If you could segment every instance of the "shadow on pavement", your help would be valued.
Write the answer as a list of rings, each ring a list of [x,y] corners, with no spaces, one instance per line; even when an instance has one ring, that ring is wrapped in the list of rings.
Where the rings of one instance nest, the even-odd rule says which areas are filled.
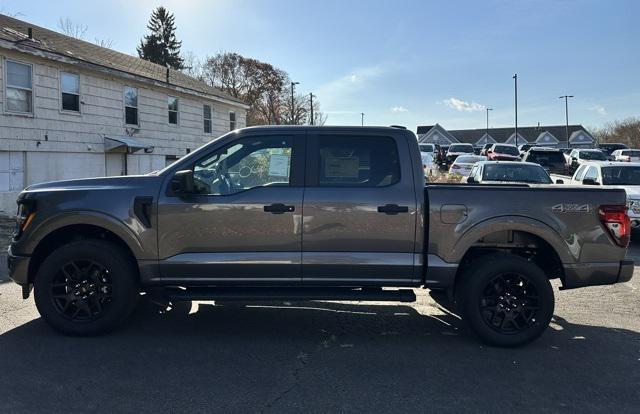
[[[631,331],[572,324],[556,316],[553,326],[536,342],[520,349],[501,349],[484,346],[460,328],[460,321],[452,314],[429,316],[420,314],[412,307],[401,305],[360,305],[310,302],[286,304],[225,305],[199,304],[179,307],[163,314],[154,304],[144,301],[125,327],[109,335],[93,338],[71,338],[54,333],[40,318],[0,335],[0,412],[119,411],[159,412],[189,411],[220,412],[451,411],[477,410],[486,411],[634,411],[640,402],[640,334]]]

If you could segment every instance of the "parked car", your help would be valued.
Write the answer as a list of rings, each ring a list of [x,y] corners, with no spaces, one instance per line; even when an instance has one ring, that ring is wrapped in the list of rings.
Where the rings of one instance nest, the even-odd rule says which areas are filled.
[[[627,199],[628,213],[631,220],[631,224],[634,229],[640,227],[640,163],[636,162],[623,163],[617,162],[589,162],[580,166],[571,179],[571,184],[576,185],[601,186],[607,188],[617,188],[625,190]]]
[[[474,148],[472,144],[457,143],[450,145],[446,154],[446,163],[448,167],[459,155],[468,154],[474,155]]]
[[[17,228],[8,250],[8,275],[21,286],[25,300],[34,289],[35,305],[45,321],[60,332],[75,335],[95,335],[117,327],[132,312],[143,290],[145,298],[165,304],[195,300],[298,300],[415,301],[414,287],[443,290],[455,298],[461,317],[487,344],[514,346],[530,342],[543,333],[554,313],[554,296],[550,279],[558,278],[564,288],[626,282],[633,276],[633,262],[625,258],[629,237],[624,190],[591,188],[578,193],[573,189],[478,185],[425,185],[416,135],[406,129],[373,127],[276,127],[242,128],[215,139],[158,172],[149,175],[70,180],[32,185],[18,195]],[[529,182],[541,181],[547,174],[540,166],[537,174],[521,174]],[[512,163],[518,170],[531,164]],[[500,161],[485,166],[501,167]],[[504,180],[502,172],[492,179]],[[574,209],[578,203],[587,209]]]
[[[626,145],[622,143],[602,143],[598,145],[598,149],[600,149],[607,157],[610,156],[613,151],[621,149],[628,149],[630,148]]]
[[[505,144],[493,144],[487,151],[487,156],[488,160],[495,161],[513,161],[520,160],[520,153],[518,149],[515,145]]]
[[[467,183],[478,184],[552,184],[553,182],[546,170],[537,164],[525,162],[505,161],[483,161],[474,165],[466,181]]]
[[[602,151],[598,149],[573,149],[569,155],[568,160],[569,163],[568,166],[569,171],[575,172],[578,167],[582,164],[586,162],[595,161],[607,161],[608,159],[606,155]]]
[[[437,165],[435,161],[434,154],[433,152],[421,152],[421,155],[423,170],[426,178],[432,175],[437,172]]]
[[[615,150],[611,153],[610,158],[612,161],[627,162],[633,162],[640,161],[640,150],[634,149],[618,149],[620,150]]]
[[[478,162],[487,160],[487,157],[483,156],[475,155],[459,155],[456,159],[451,165],[449,171],[450,174],[458,174],[464,177],[468,176],[473,166]]]
[[[547,172],[557,174],[567,174],[568,170],[565,158],[563,154],[559,149],[555,149],[542,147],[533,147],[526,152],[522,160],[525,162],[532,162],[541,165]]]

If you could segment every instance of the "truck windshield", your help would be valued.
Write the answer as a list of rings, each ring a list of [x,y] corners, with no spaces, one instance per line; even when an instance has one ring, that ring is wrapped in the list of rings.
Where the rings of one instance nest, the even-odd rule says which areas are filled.
[[[529,151],[526,161],[531,162],[537,163],[543,165],[551,165],[560,163],[563,164],[565,163],[565,159],[563,154],[559,151]]]
[[[515,156],[519,155],[519,151],[518,151],[517,147],[513,146],[503,145],[496,145],[494,148],[494,152],[502,154],[514,155]]]
[[[526,183],[545,184],[551,184],[552,182],[549,175],[547,173],[542,167],[535,165],[517,164],[489,164],[485,165],[483,173],[483,181],[491,181],[514,182]]]
[[[603,185],[640,185],[640,166],[614,166],[610,167],[602,167]]]
[[[474,149],[472,145],[470,144],[454,144],[449,147],[449,152],[470,153],[474,153]]]
[[[580,151],[579,154],[579,158],[582,159],[587,160],[606,161],[607,159],[604,153],[598,150],[594,150],[590,151]]]

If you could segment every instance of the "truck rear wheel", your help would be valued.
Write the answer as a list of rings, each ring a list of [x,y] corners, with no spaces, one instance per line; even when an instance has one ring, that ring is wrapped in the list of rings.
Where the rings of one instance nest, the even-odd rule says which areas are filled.
[[[44,320],[57,330],[66,334],[82,336],[94,335],[106,332],[114,328],[124,321],[134,308],[139,296],[137,277],[133,263],[117,245],[101,240],[82,240],[72,242],[59,248],[49,255],[40,266],[34,281],[34,295],[37,308]]]
[[[480,258],[471,264],[456,289],[457,302],[463,318],[473,331],[485,342],[492,345],[508,347],[523,345],[532,341],[541,335],[550,323],[554,309],[554,293],[548,278],[538,266],[519,256],[511,254],[491,254]]]

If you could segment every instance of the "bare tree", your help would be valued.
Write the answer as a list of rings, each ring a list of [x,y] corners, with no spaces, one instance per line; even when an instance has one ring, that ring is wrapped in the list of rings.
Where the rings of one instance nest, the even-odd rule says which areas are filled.
[[[633,117],[622,120],[617,120],[606,124],[600,128],[592,128],[591,131],[595,138],[600,142],[618,142],[623,143],[632,148],[636,148],[640,147],[640,118],[635,118]]]
[[[57,26],[60,32],[66,35],[77,39],[84,40],[89,26],[77,23],[68,18],[68,17],[63,19],[61,16],[58,21]]]
[[[88,32],[88,26],[83,24],[74,22],[69,18],[64,18],[60,17],[58,21],[57,26],[60,32],[68,36],[81,40],[86,40],[87,30]],[[104,39],[94,38],[93,44],[94,43],[99,46],[106,48],[111,48],[113,43],[112,39]]]

